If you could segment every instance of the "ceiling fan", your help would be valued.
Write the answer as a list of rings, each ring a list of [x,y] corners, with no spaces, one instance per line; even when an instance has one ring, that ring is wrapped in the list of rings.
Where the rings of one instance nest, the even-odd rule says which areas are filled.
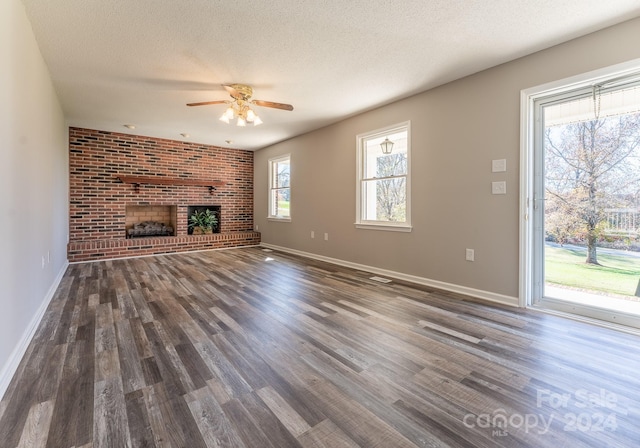
[[[263,122],[250,106],[252,105],[292,111],[293,105],[260,100],[251,100],[253,93],[252,87],[242,84],[222,85],[229,93],[233,100],[220,100],[192,103],[188,103],[187,106],[197,106],[221,104],[228,104],[229,106],[219,119],[227,124],[233,119],[237,117],[237,126],[246,126],[247,123],[252,123],[255,127]]]

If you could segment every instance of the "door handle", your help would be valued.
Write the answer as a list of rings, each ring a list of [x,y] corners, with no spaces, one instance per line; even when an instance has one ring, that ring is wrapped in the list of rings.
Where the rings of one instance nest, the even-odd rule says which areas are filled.
[[[537,210],[538,208],[538,203],[542,201],[542,202],[546,200],[546,198],[538,198],[535,196],[534,195],[533,202],[533,206],[534,210]]]

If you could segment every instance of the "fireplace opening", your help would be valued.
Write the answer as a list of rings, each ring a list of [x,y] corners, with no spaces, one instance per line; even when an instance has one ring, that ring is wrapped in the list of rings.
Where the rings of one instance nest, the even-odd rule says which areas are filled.
[[[175,236],[177,207],[169,205],[127,205],[125,216],[125,230],[127,238],[158,236]]]
[[[221,225],[221,206],[217,205],[189,205],[187,208],[187,231],[189,235],[194,234],[194,229],[191,225],[190,218],[194,213],[199,212],[204,212],[209,209],[217,218],[217,225],[212,229],[212,233],[220,233]]]

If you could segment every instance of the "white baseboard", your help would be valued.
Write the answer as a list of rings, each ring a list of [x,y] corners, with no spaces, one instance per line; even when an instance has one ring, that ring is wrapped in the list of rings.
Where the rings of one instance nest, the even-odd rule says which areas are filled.
[[[476,289],[421,277],[403,273],[333,258],[288,248],[262,242],[260,245],[264,247],[330,263],[350,268],[382,275],[393,278],[440,289],[451,292],[457,293],[492,302],[511,306],[515,307],[519,307],[519,298]]]
[[[7,361],[0,372],[0,400],[2,400],[17,369],[51,301],[69,265],[67,260],[54,280],[38,309],[25,330],[21,338],[18,342]]]

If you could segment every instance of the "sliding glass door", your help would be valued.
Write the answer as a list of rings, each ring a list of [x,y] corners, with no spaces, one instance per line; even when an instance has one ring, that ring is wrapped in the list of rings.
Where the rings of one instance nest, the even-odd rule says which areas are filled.
[[[622,323],[640,327],[640,83],[637,78],[621,78],[538,97],[534,103],[533,154],[532,237],[532,305],[593,318]]]

